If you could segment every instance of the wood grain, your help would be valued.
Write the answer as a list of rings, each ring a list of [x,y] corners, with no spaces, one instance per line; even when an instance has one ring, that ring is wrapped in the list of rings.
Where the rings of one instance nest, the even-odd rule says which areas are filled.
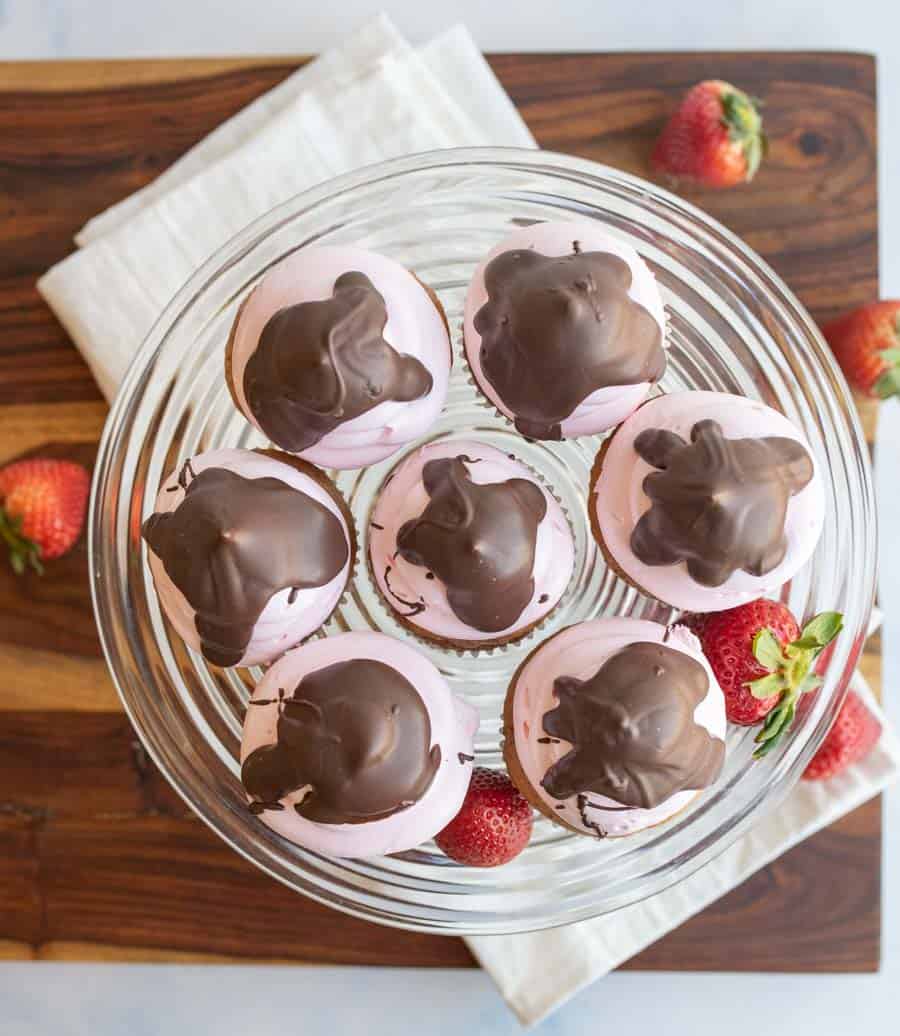
[[[100,657],[87,590],[84,544],[38,580],[14,581],[0,565],[0,917],[0,959],[71,960],[235,960],[465,966],[475,963],[459,940],[392,931],[354,920],[292,893],[254,870],[195,819],[150,763],[121,710]],[[0,462],[33,450],[71,456],[90,466],[106,410],[88,370],[35,289],[37,276],[73,249],[72,235],[89,217],[152,180],[203,135],[295,69],[299,59],[0,64],[0,294]],[[543,147],[582,155],[645,176],[647,155],[666,115],[684,90],[702,77],[725,77],[763,98],[772,149],[754,184],[728,192],[681,191],[759,249],[820,320],[873,298],[878,292],[875,75],[873,59],[858,54],[736,54],[498,55],[489,60]],[[880,936],[880,803],[873,802],[800,846],[627,964],[627,968],[863,971],[877,968]],[[866,647],[862,668],[873,684],[879,682],[880,646],[877,637]],[[867,437],[874,439],[875,408],[862,408]]]

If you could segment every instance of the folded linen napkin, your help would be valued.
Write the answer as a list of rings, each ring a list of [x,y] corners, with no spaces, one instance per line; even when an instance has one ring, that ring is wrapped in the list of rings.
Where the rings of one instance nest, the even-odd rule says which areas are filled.
[[[377,160],[434,148],[483,144],[533,146],[533,138],[464,28],[453,29],[416,51],[382,16],[335,49],[309,64],[214,131],[150,185],[91,220],[76,237],[82,248],[46,273],[38,287],[84,355],[107,398],[111,399],[136,349],[165,305],[196,267],[232,235],[268,209],[317,182]],[[687,881],[647,901],[610,916],[548,932],[470,939],[468,943],[523,1023],[535,1023],[578,991],[700,910],[798,842],[876,794],[900,774],[900,748],[889,733],[865,763],[837,780],[799,787],[780,811]]]

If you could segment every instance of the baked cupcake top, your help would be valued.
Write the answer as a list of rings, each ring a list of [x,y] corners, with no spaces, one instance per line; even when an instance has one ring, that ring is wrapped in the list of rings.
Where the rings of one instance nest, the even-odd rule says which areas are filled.
[[[321,246],[302,250],[270,271],[242,305],[233,328],[226,361],[228,380],[238,407],[276,446],[323,466],[347,468],[373,464],[424,432],[440,412],[445,397],[450,365],[450,344],[442,313],[424,288],[409,271],[385,257],[354,247]]]
[[[314,641],[287,654],[265,674],[248,706],[241,752],[241,779],[247,793],[249,809],[280,834],[308,848],[338,856],[364,857],[408,849],[434,836],[458,811],[470,779],[477,712],[454,697],[434,666],[411,647],[376,633],[349,633]]]
[[[351,549],[347,524],[333,495],[316,479],[288,462],[250,451],[218,450],[194,456],[169,477],[159,493],[154,513],[143,523],[142,535],[149,548],[150,566],[163,607],[181,635],[215,665],[230,666],[271,657],[270,650],[288,648],[323,622],[341,594],[349,571]]]
[[[591,502],[599,531],[609,552],[628,577],[649,593],[674,606],[695,611],[721,610],[772,593],[806,562],[818,541],[824,517],[823,489],[810,448],[794,425],[778,412],[745,397],[709,392],[681,392],[659,397],[645,404],[619,428],[609,443]]]
[[[463,644],[506,639],[534,625],[558,603],[572,572],[574,552],[570,530],[557,502],[520,462],[492,447],[465,439],[428,444],[405,459],[389,477],[375,506],[369,528],[371,568],[384,597],[404,620],[425,635]]]
[[[665,371],[664,314],[653,276],[635,251],[595,224],[587,223],[542,223],[516,231],[496,247],[476,271],[467,297],[465,331],[467,357],[483,390],[524,436],[540,439],[555,439],[604,430],[630,412]]]
[[[724,760],[725,700],[693,634],[681,626],[671,628],[640,620],[612,619],[580,623],[547,640],[526,662],[513,684],[513,731],[517,758],[528,782],[549,811],[575,829],[602,837],[628,834],[669,818],[718,778]]]

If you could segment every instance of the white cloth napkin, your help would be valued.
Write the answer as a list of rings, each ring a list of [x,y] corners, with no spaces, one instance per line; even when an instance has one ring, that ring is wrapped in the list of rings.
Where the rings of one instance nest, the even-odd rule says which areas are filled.
[[[275,205],[325,179],[375,161],[434,148],[473,145],[534,145],[533,138],[464,28],[457,28],[414,50],[382,15],[334,50],[306,66],[217,129],[147,187],[91,220],[76,237],[81,248],[43,276],[37,287],[76,342],[107,398],[111,399],[135,351],[165,305],[199,264],[236,232]],[[799,786],[785,806],[712,863],[680,885],[645,902],[599,919],[544,933],[469,939],[469,945],[524,1024],[535,1023],[577,992],[697,912],[795,844],[878,793],[900,773],[900,745],[886,732],[879,747],[863,764],[837,780]],[[869,694],[858,676],[857,688]]]

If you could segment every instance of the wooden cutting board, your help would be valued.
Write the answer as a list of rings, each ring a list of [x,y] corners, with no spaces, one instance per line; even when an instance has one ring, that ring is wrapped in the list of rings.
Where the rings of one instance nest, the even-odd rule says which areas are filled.
[[[290,892],[253,869],[196,820],[150,764],[119,705],[100,655],[88,594],[84,544],[40,578],[16,579],[0,564],[0,955],[12,959],[191,960],[229,959],[410,965],[474,965],[461,940],[393,931],[349,918]],[[90,216],[150,181],[196,141],[296,68],[299,59],[274,61],[232,60],[0,64],[0,462],[32,450],[92,462],[106,409],[80,356],[35,290],[37,276],[72,249],[72,235]],[[647,176],[647,156],[669,108],[686,88],[705,77],[730,79],[764,100],[771,151],[754,185],[720,193],[689,190],[688,196],[741,235],[775,267],[819,319],[872,299],[878,291],[875,64],[858,54],[734,54],[504,55],[490,58],[495,70],[543,147],[569,152]],[[808,841],[630,962],[627,968],[872,971],[879,965],[881,805],[876,800]],[[873,685],[879,685],[878,637],[867,645],[863,668]]]

